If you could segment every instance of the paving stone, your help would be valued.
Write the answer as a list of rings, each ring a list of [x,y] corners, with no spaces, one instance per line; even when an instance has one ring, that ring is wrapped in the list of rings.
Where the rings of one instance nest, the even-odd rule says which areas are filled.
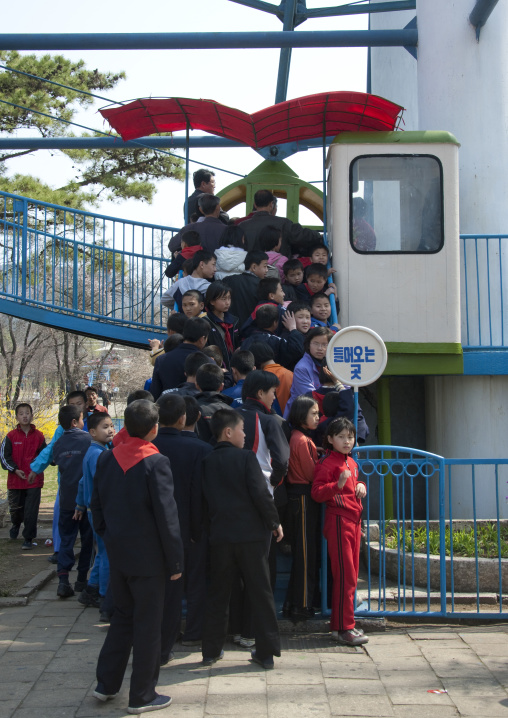
[[[14,682],[32,683],[37,680],[45,669],[45,664],[15,665],[8,665],[0,665],[0,694],[4,684]]]
[[[0,691],[1,697],[1,701],[17,701],[18,705],[25,697],[31,689],[31,683],[11,683],[13,684],[2,685]]]
[[[9,649],[12,643],[12,639],[2,639],[0,633],[0,657]]]
[[[3,671],[4,667],[11,666],[22,666],[26,667],[33,664],[46,665],[53,659],[55,652],[53,651],[35,651],[33,654],[29,651],[24,652],[16,651],[12,651],[9,649],[0,659],[0,673]]]
[[[346,663],[334,663],[328,662],[322,664],[322,674],[324,678],[358,679],[373,680],[379,680],[379,674],[376,665],[371,662],[366,664],[358,662]]]
[[[208,695],[205,706],[205,715],[210,715],[215,716],[222,715],[237,716],[251,716],[257,718],[263,718],[268,715],[266,695],[251,695],[246,697],[242,695]]]
[[[20,707],[12,714],[11,718],[35,718],[34,713],[36,713],[36,718],[70,718],[74,715],[74,711],[70,712],[69,706],[56,707],[58,706],[41,707],[34,711],[34,706],[28,707]]]
[[[499,697],[500,700],[507,697],[506,691],[494,677],[488,676],[483,676],[483,678],[471,677],[465,682],[462,678],[455,678],[447,677],[442,679],[443,684],[453,699],[456,696],[486,696]],[[505,671],[508,673],[507,665],[504,661]]]
[[[266,672],[266,678],[268,685],[275,685],[279,684],[286,685],[313,685],[323,683],[323,676],[318,665],[314,670],[304,667],[301,668],[293,666],[286,667],[284,666],[279,667],[279,665],[276,661],[275,669]],[[263,669],[259,667],[259,670],[263,671]]]
[[[425,654],[424,651],[428,649],[433,651],[448,650],[471,650],[469,645],[460,639],[448,640],[427,640],[421,641],[416,639],[412,642]]]
[[[446,631],[441,631],[437,629],[435,631],[421,630],[423,631],[413,630],[408,631],[409,637],[413,640],[423,640],[438,641],[447,640],[461,641],[461,635],[454,632]]]
[[[21,707],[24,708],[30,707],[34,708],[61,707],[65,706],[70,708],[78,706],[84,699],[88,691],[88,687],[86,688],[76,689],[66,688],[31,691],[28,696],[24,698]]]
[[[381,660],[389,653],[390,657],[394,658],[417,657],[421,657],[422,654],[419,645],[415,642],[410,642],[406,643],[397,643],[393,646],[390,645],[389,651],[387,651],[387,645],[383,645],[371,646],[370,643],[366,645],[366,652],[373,660]]]
[[[0,699],[0,716],[3,718],[11,718],[11,717],[19,706],[19,700],[6,700]]]
[[[444,706],[442,705],[433,707],[426,704],[422,705],[416,704],[412,704],[410,707],[402,705],[393,705],[393,711],[395,718],[458,718],[459,714],[456,708],[452,706]]]
[[[496,697],[490,698],[486,696],[482,697],[470,697],[454,696],[454,702],[461,716],[474,716],[474,718],[495,718],[499,717],[506,718],[508,715],[508,697],[500,700]]]
[[[236,662],[232,661],[226,661],[222,660],[213,665],[210,670],[210,676],[216,676],[229,675],[243,677],[248,677],[259,674],[259,667],[251,661],[242,659]]]
[[[482,662],[489,671],[492,676],[505,688],[508,688],[508,678],[507,659],[501,657],[496,656],[492,657],[482,657]]]
[[[508,641],[508,632],[501,630],[496,631],[472,632],[458,633],[462,640],[469,644],[476,643],[502,643],[506,644]]]
[[[74,616],[68,614],[66,611],[63,615],[47,616],[36,616],[29,621],[26,625],[26,628],[39,628],[43,629],[46,628],[49,630],[61,628],[65,628],[69,631],[75,620]]]
[[[15,641],[12,642],[8,650],[10,655],[13,652],[46,652],[49,650],[55,652],[61,647],[61,639],[48,637],[46,640],[40,639],[41,640],[31,639],[23,639],[18,636]]]
[[[265,695],[266,691],[266,682],[264,672],[262,676],[257,675],[253,675],[249,678],[233,676],[212,676],[209,681],[208,688],[208,695],[236,695],[240,694],[245,696],[252,695]]]
[[[269,718],[307,718],[311,716],[325,717],[330,715],[330,712],[328,700],[324,685],[291,686],[277,685],[268,685],[267,691]]]
[[[480,642],[472,644],[471,648],[477,655],[481,657],[486,656],[490,657],[495,656],[508,656],[508,640],[503,642],[499,642],[491,643]]]
[[[329,696],[329,702],[332,715],[345,716],[363,716],[361,717],[374,716],[377,718],[380,716],[387,717],[394,715],[391,703],[387,697],[380,695],[354,695],[344,696]]]
[[[100,702],[91,695],[88,695],[81,704],[75,714],[76,718],[127,718],[129,715],[126,710],[128,705],[128,691],[126,691],[113,700],[106,702]],[[158,718],[163,718],[165,711],[158,712]],[[68,714],[65,718],[69,718]]]
[[[52,673],[43,673],[33,687],[33,691],[56,689],[57,690],[64,688],[75,689],[89,689],[95,686],[96,681],[94,676],[92,677],[89,673],[77,672],[78,671],[71,672],[67,671],[60,675]]]
[[[8,641],[14,640],[19,634],[23,627],[21,626],[4,626],[0,625],[0,639]]]
[[[69,627],[63,626],[32,626],[32,622],[30,622],[27,627],[20,631],[17,638],[22,640],[33,639],[37,640],[40,639],[54,639],[59,638],[62,642],[69,631]]]
[[[83,657],[78,649],[73,657],[59,658],[54,658],[48,665],[46,669],[48,673],[57,673],[71,671],[82,671],[85,673],[94,673],[96,668],[98,653],[97,656],[89,656]]]
[[[363,651],[359,648],[358,652],[348,652],[347,654],[341,653],[317,653],[322,664],[323,663],[352,663],[350,662],[359,663],[372,663],[371,658]]]
[[[373,664],[377,669],[388,670],[398,670],[403,665],[405,670],[417,671],[426,670],[429,668],[429,662],[422,656],[392,656],[391,652],[388,648],[383,657],[377,657],[372,659]]]
[[[156,691],[165,695],[169,694],[173,698],[172,708],[177,704],[186,705],[192,705],[196,704],[200,706],[203,713],[206,699],[207,689],[205,685],[196,685],[193,683],[189,685],[165,685],[163,681],[160,677]]]
[[[360,679],[355,679],[325,678],[325,687],[328,695],[382,695],[386,696],[386,691],[381,681]]]
[[[432,661],[431,666],[438,677],[454,677],[461,678],[466,681],[472,678],[488,678],[490,674],[487,668],[478,660],[473,661],[469,660],[467,661],[447,658],[440,661]]]

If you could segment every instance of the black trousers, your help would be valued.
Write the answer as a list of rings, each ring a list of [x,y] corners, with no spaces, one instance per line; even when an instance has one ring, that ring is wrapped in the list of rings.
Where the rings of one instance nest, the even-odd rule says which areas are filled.
[[[307,494],[292,494],[289,489],[288,493],[289,499],[285,519],[285,526],[291,545],[293,560],[286,598],[287,602],[298,608],[312,608],[317,578],[317,562],[318,546],[317,529],[321,507]]]
[[[25,541],[30,541],[37,537],[37,521],[41,496],[41,487],[36,488],[18,489],[8,489],[8,497],[11,521],[13,525],[19,527],[23,522],[24,526],[22,534]]]
[[[268,552],[269,544],[267,540],[259,542],[230,543],[211,545],[210,549],[211,569],[211,582],[207,605],[202,644],[203,657],[210,658],[220,655],[227,635],[228,621],[228,610],[233,580],[240,570],[250,600],[257,656],[263,660],[274,656],[280,656],[280,639],[276,614],[268,567]]]
[[[204,534],[198,543],[191,542],[184,550],[184,589],[187,606],[186,623],[183,636],[183,640],[200,640],[202,636],[203,625],[207,596],[206,568],[208,549],[208,537]]]
[[[87,516],[87,512],[84,513],[82,518],[78,521],[73,520],[74,510],[60,509],[59,521],[58,526],[61,541],[58,556],[58,576],[63,575],[69,572],[75,563],[74,546],[79,531],[81,543],[81,550],[78,565],[78,574],[85,575],[90,568],[93,548],[93,531]]]
[[[161,644],[160,663],[161,665],[167,662],[180,631],[181,625],[182,603],[184,588],[184,581],[182,576],[177,580],[171,581],[168,573],[165,578],[164,601],[161,629]]]
[[[165,575],[147,576],[129,576],[117,570],[114,565],[110,565],[110,580],[114,603],[114,611],[106,638],[98,659],[97,672],[97,681],[106,694],[116,694],[120,689],[132,648],[133,653],[132,670],[129,697],[129,707],[139,707],[153,701],[156,696],[155,688],[158,680],[161,655],[161,627],[164,601]]]

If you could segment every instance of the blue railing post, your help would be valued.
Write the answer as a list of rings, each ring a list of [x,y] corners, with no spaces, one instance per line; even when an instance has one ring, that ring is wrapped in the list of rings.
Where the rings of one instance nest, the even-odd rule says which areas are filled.
[[[446,613],[446,549],[445,532],[446,528],[445,517],[445,467],[444,460],[442,459],[438,463],[439,469],[439,539],[440,561],[440,605],[442,613]],[[450,532],[452,528],[450,525]]]
[[[21,211],[23,213],[22,230],[21,253],[21,298],[23,303],[26,303],[27,288],[27,273],[28,251],[28,204],[25,198],[23,201],[16,200],[13,204],[17,212]]]

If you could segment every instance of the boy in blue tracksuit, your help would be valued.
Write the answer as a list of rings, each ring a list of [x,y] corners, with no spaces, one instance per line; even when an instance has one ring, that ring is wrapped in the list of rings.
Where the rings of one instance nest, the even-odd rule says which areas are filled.
[[[75,516],[79,520],[86,511],[93,530],[93,518],[90,512],[90,503],[93,490],[93,484],[98,459],[102,452],[107,450],[114,435],[114,427],[111,417],[106,413],[95,413],[88,417],[88,428],[92,441],[83,460],[83,475],[79,482],[76,504]],[[97,548],[94,564],[90,574],[87,586],[80,594],[78,601],[86,606],[100,608],[101,600],[105,597],[109,582],[109,562],[103,539],[94,532],[93,533]]]
[[[49,465],[53,463],[53,448],[57,440],[63,435],[65,429],[59,424],[50,442],[37,456],[30,465],[31,470],[38,474],[46,470]],[[57,564],[60,545],[60,537],[58,529],[60,502],[59,491],[55,500],[54,506],[52,532],[53,544],[53,555],[49,557],[48,561],[53,564]],[[87,401],[84,391],[73,391],[68,394],[66,398],[66,404],[75,406],[83,413],[84,431],[87,431],[86,406]],[[60,481],[60,475],[58,471],[58,484]]]

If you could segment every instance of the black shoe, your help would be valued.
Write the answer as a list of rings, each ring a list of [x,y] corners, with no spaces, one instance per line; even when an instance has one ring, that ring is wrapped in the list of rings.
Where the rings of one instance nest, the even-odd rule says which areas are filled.
[[[22,545],[22,550],[31,550],[33,547],[32,541],[24,541]]]
[[[99,621],[103,623],[110,623],[112,614],[108,612],[104,611],[100,613],[100,616]]]
[[[18,536],[20,528],[20,526],[12,525],[10,529],[9,534],[11,540],[16,540]]]
[[[54,564],[56,565],[58,562],[58,552],[55,552],[47,559],[49,563]]]
[[[285,601],[282,608],[282,615],[286,617],[289,617],[294,607],[293,606],[290,602],[286,601]]]
[[[314,609],[310,608],[300,607],[294,607],[290,610],[289,617],[294,623],[305,621],[309,619],[309,618],[313,618],[315,614]]]
[[[86,580],[85,581],[81,581],[77,580],[74,585],[74,588],[75,592],[81,593],[83,591],[87,588],[88,584]]]
[[[87,607],[100,608],[100,597],[98,587],[93,587],[87,586],[80,594],[78,598],[78,602]]]
[[[216,662],[224,658],[224,652],[222,649],[220,655],[216,657],[211,657],[213,658],[203,656],[202,663],[202,665],[206,666],[210,666],[214,664]]]
[[[258,658],[254,649],[251,653],[251,660],[262,667],[266,670],[274,669],[274,662],[273,657],[264,659]]]
[[[159,710],[165,708],[170,705],[172,701],[171,697],[162,695],[157,695],[155,699],[148,704],[138,707],[134,707],[128,706],[127,711],[130,714],[140,714],[146,712]]]
[[[173,662],[175,658],[175,655],[173,651],[169,652],[169,656],[165,661],[162,657],[161,660],[160,667],[161,669],[170,667],[171,662]]]
[[[60,582],[57,589],[57,596],[61,598],[67,598],[71,597],[75,595],[75,593],[69,583]]]

